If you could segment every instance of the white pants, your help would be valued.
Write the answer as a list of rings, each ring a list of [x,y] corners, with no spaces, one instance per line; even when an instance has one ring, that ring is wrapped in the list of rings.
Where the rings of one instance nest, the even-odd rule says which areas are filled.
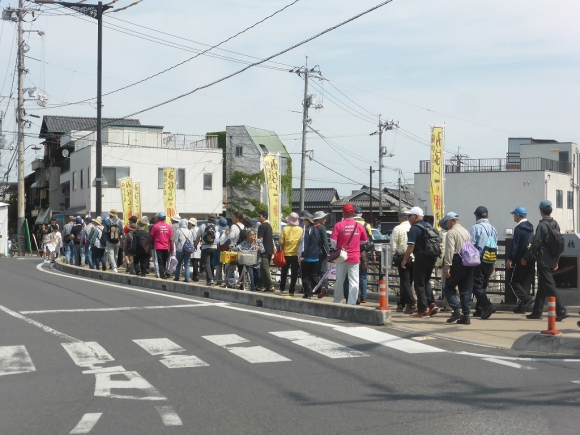
[[[359,288],[359,263],[344,263],[336,265],[336,279],[334,289],[334,303],[341,303],[343,298],[343,284],[347,275],[348,275],[349,287],[349,292],[347,300],[347,304],[355,305],[357,300]],[[341,283],[340,285],[336,283]]]

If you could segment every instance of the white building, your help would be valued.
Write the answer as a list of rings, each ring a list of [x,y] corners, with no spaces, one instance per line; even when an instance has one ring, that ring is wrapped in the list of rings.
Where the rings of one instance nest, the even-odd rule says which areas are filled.
[[[465,227],[469,228],[475,222],[474,211],[480,205],[486,206],[490,214],[490,220],[497,230],[500,238],[509,236],[515,224],[510,212],[520,205],[527,208],[530,221],[536,225],[540,218],[538,206],[542,199],[549,199],[553,204],[554,211],[552,216],[560,225],[562,232],[575,232],[579,230],[578,201],[578,150],[576,144],[551,140],[536,140],[532,138],[508,138],[509,150],[506,159],[459,159],[445,161],[444,208],[445,212],[456,211]],[[415,191],[415,201],[428,215],[432,214],[429,189],[430,183],[430,161],[420,161],[420,171],[414,175]]]
[[[140,182],[142,211],[144,215],[151,216],[164,209],[163,194],[163,168],[168,167],[177,169],[177,211],[183,217],[194,217],[204,218],[211,213],[220,214],[223,210],[222,165],[222,150],[217,148],[217,138],[211,137],[204,138],[164,133],[161,126],[109,124],[102,129],[102,147],[103,187],[102,210],[107,211],[113,208],[122,211],[121,193],[118,179],[130,176],[135,182]],[[69,151],[68,161],[61,164],[58,178],[59,190],[63,192],[66,202],[49,205],[54,213],[81,215],[95,211],[96,131],[70,131],[60,138],[60,147]]]

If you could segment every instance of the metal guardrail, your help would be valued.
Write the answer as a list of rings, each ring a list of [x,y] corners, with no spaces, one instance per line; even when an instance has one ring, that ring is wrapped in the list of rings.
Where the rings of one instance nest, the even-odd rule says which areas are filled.
[[[571,163],[567,162],[562,162],[539,157],[527,158],[522,158],[511,156],[507,158],[475,159],[468,159],[457,161],[445,161],[445,173],[452,173],[479,172],[500,172],[523,171],[544,171],[544,170],[568,174],[571,174]],[[422,160],[420,163],[419,173],[430,174],[431,163],[429,160]]]

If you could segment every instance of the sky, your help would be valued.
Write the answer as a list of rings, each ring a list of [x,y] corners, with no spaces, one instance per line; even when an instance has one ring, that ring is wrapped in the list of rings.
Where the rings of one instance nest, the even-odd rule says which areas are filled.
[[[324,107],[310,112],[311,124],[326,140],[312,132],[307,135],[307,149],[330,170],[313,161],[306,161],[306,187],[335,187],[342,197],[369,183],[369,167],[378,168],[379,137],[369,135],[377,130],[378,116],[398,123],[398,128],[383,133],[383,144],[393,156],[384,159],[384,185],[394,188],[400,169],[404,182],[411,183],[421,160],[429,160],[430,126],[445,124],[446,159],[459,152],[473,158],[505,158],[508,137],[530,137],[579,143],[580,95],[580,29],[577,24],[580,2],[573,0],[546,2],[542,0],[396,0],[263,64],[185,97],[135,116],[142,124],[161,125],[171,133],[200,134],[224,130],[227,125],[247,125],[277,132],[293,158],[294,187],[299,187],[304,80],[289,70],[306,65],[319,67],[325,81],[312,80],[308,89]],[[211,51],[200,56],[140,84],[103,97],[103,117],[123,117],[191,91],[237,71],[254,62],[280,52],[379,4],[379,0],[223,0],[219,1],[143,0],[138,5],[105,16],[103,39],[103,93],[114,91],[171,67],[237,34],[286,6],[291,6]],[[35,87],[49,96],[47,109],[27,102],[28,115],[96,116],[95,101],[96,91],[97,21],[55,5],[38,7],[25,2],[38,10],[32,23],[24,24],[27,30],[42,30],[45,36],[27,32],[26,87]],[[16,55],[15,24],[3,20],[0,24],[0,96],[10,95]],[[13,101],[0,97],[0,111],[6,112],[3,129],[9,145],[15,129]],[[26,146],[37,143],[41,119],[31,117]],[[4,173],[12,151],[6,148],[0,155]],[[17,0],[0,0],[0,7],[17,6]],[[92,102],[59,107],[51,107],[87,99]],[[133,0],[117,0],[116,9],[130,4]],[[35,157],[33,149],[26,150],[27,163]],[[373,173],[373,186],[378,185],[378,173]]]

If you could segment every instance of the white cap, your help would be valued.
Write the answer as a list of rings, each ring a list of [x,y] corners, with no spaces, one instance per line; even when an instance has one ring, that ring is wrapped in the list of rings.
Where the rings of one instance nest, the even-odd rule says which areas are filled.
[[[413,207],[406,213],[409,215],[416,215],[422,217],[424,217],[424,213],[423,210],[419,207]]]

